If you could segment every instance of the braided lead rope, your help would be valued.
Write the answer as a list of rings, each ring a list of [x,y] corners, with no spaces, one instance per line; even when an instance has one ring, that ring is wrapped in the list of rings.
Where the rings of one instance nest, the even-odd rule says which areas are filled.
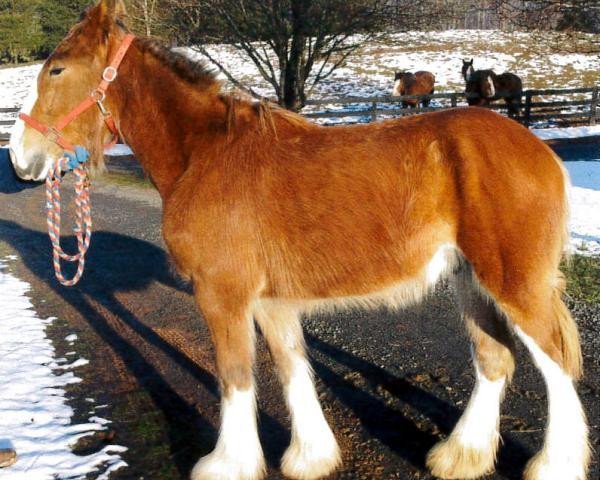
[[[52,244],[53,252],[53,264],[56,277],[61,284],[68,287],[76,285],[82,277],[85,265],[85,256],[90,244],[92,227],[90,198],[89,193],[89,182],[86,167],[82,164],[72,169],[76,177],[75,184],[75,195],[76,217],[74,233],[77,239],[78,253],[70,256],[64,252],[60,244],[61,215],[60,192],[60,187],[62,179],[61,172],[70,171],[69,160],[66,156],[56,160],[53,166],[48,173],[46,180],[46,200],[48,233]],[[78,267],[73,279],[67,280],[63,275],[60,263],[61,259],[70,262],[78,262]]]

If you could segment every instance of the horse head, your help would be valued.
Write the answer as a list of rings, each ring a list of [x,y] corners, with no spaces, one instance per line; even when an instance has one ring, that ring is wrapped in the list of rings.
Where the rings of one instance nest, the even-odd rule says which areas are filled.
[[[473,58],[469,59],[471,60],[462,60],[462,75],[464,79],[468,82],[471,79],[474,72],[473,62]]]
[[[83,146],[90,154],[91,168],[103,167],[103,145],[111,135],[105,123],[107,112],[103,105],[104,93],[99,86],[103,80],[107,80],[106,87],[116,76],[116,71],[107,73],[107,64],[128,32],[122,21],[125,11],[122,0],[100,0],[82,14],[81,19],[60,43],[44,64],[22,109],[11,136],[10,147],[11,160],[18,176],[25,180],[42,180],[56,159],[62,157],[71,145]],[[87,100],[89,108],[79,108]]]
[[[394,83],[393,91],[392,92],[392,96],[400,96],[404,94],[403,92],[405,87],[405,79],[413,74],[405,71],[395,72]]]

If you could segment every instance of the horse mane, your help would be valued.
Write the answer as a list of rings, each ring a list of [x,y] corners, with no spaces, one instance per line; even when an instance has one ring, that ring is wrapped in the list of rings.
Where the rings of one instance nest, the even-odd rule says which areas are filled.
[[[278,137],[278,131],[277,127],[281,120],[290,126],[302,129],[305,129],[316,126],[297,113],[285,109],[273,102],[265,98],[258,100],[254,99],[244,92],[236,90],[229,92],[222,92],[219,98],[227,108],[227,117],[226,126],[228,134],[232,134],[243,118],[247,116],[244,112],[250,111],[252,115],[256,118],[258,129],[262,134],[272,133],[274,137]]]
[[[163,42],[157,39],[138,37],[136,41],[138,46],[143,53],[148,53],[179,76],[183,80],[191,84],[202,87],[209,87],[221,83],[217,78],[217,72],[205,60],[194,60],[183,54],[165,46]]]
[[[289,111],[266,99],[256,100],[243,92],[237,90],[229,92],[223,92],[218,96],[227,109],[227,132],[232,133],[239,121],[244,105],[256,114],[260,132],[266,132],[270,131],[277,137],[276,123],[278,119],[283,120],[288,124],[302,128],[314,125],[296,113]],[[164,45],[162,41],[152,38],[138,38],[137,45],[143,53],[148,53],[172,71],[187,83],[199,88],[222,87],[222,82],[217,79],[217,71],[205,60],[195,60]]]

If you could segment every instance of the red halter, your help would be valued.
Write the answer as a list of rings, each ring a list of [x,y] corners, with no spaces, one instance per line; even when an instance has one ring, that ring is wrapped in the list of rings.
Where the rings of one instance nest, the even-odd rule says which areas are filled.
[[[32,128],[38,131],[65,150],[70,151],[75,151],[75,147],[61,133],[69,124],[95,104],[98,106],[104,118],[104,122],[109,130],[113,135],[112,140],[104,147],[107,148],[115,144],[118,140],[119,134],[115,121],[111,113],[105,108],[103,103],[105,99],[107,90],[110,85],[117,77],[118,69],[131,44],[135,37],[133,34],[127,34],[118,50],[110,63],[103,72],[102,76],[102,80],[98,87],[76,107],[64,117],[60,119],[54,127],[48,126],[28,115],[23,113],[19,113],[19,118]]]

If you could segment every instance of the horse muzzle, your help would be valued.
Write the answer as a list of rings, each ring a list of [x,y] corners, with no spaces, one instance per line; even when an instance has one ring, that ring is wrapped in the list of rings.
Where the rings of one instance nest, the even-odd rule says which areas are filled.
[[[12,165],[18,177],[23,180],[40,181],[44,180],[52,163],[51,158],[44,153],[38,151],[31,154],[18,155],[11,147],[9,153]]]

